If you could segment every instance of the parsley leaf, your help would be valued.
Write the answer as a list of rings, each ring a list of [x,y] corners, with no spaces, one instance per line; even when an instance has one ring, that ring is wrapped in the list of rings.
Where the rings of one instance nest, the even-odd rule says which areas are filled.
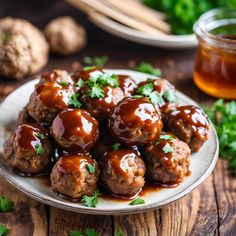
[[[46,138],[47,137],[43,134],[38,132],[38,133],[35,134],[36,137],[42,140]]]
[[[91,172],[91,174],[94,173],[95,173],[95,165],[89,164],[87,164],[87,168],[90,174]]]
[[[204,110],[207,114],[214,125],[219,139],[220,155],[223,158],[229,161],[229,165],[232,170],[236,175],[236,102],[234,101],[229,102],[225,104],[223,99],[218,99],[211,107],[203,106],[202,106]]]
[[[113,74],[111,75],[107,73],[103,73],[102,75],[98,77],[98,83],[99,83],[104,86],[105,85],[109,85],[113,87],[117,87],[119,86],[118,77],[117,75]]]
[[[167,134],[163,135],[160,135],[159,138],[163,140],[167,140],[172,141],[176,139],[172,136]]]
[[[119,150],[119,149],[121,145],[120,143],[114,143],[112,146],[113,150],[115,151]]]
[[[98,203],[98,197],[100,194],[99,190],[97,189],[92,195],[92,196],[83,195],[81,200],[82,204],[83,202],[85,206],[90,207],[96,207]]]
[[[163,98],[164,98],[169,102],[174,103],[178,100],[177,99],[175,92],[169,89],[167,90],[165,90],[163,94]]]
[[[151,94],[154,89],[153,84],[151,83],[147,83],[149,84],[146,84],[142,86],[139,88],[138,89],[136,93],[141,95],[148,96]]]
[[[92,70],[96,68],[96,66],[86,66],[84,67],[83,68],[84,71]]]
[[[95,230],[96,229],[91,228],[87,228],[84,233],[81,233],[81,232],[77,230],[73,230],[69,232],[69,236],[98,236],[98,235]]]
[[[146,62],[141,62],[138,66],[134,68],[137,71],[145,73],[150,74],[157,76],[161,76],[162,74],[160,69],[158,68],[154,68],[150,63]]]
[[[71,105],[75,107],[76,108],[80,108],[82,104],[78,101],[78,97],[79,95],[75,93],[73,94],[72,94],[70,99],[68,103],[68,105]]]
[[[84,85],[84,81],[81,79],[79,79],[75,85],[76,87],[80,88]]]
[[[88,91],[88,95],[92,98],[102,98],[104,97],[104,93],[103,89],[96,85],[95,85],[89,90]]]
[[[35,151],[36,155],[40,155],[44,153],[45,151],[43,147],[41,146],[43,145],[37,144],[35,146]]]
[[[65,87],[68,86],[69,83],[66,81],[61,81],[60,84],[61,85]]]
[[[168,153],[173,153],[174,151],[173,146],[172,148],[168,142],[163,148],[162,147],[163,152],[167,154]]]
[[[106,64],[108,60],[108,57],[106,56],[101,56],[99,57],[97,56],[93,58],[88,56],[85,56],[83,60],[85,64],[98,67],[104,67]]]
[[[151,101],[154,106],[161,105],[164,101],[162,97],[157,91],[153,91],[149,96],[149,100]]]
[[[0,236],[4,236],[8,234],[10,231],[5,225],[0,224]]]
[[[128,204],[132,205],[136,205],[145,204],[145,201],[141,198],[139,197],[135,199]]]
[[[86,235],[77,230],[71,230],[68,235],[71,236],[84,236]]]
[[[123,236],[123,234],[121,230],[119,230],[116,234],[116,236]]]
[[[0,212],[6,212],[11,211],[14,206],[14,202],[8,198],[2,195],[0,195]]]

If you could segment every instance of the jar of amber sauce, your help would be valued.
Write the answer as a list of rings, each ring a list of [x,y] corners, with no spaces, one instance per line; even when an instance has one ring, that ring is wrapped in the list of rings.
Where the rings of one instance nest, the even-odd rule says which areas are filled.
[[[231,9],[219,8],[207,12],[202,15],[194,26],[194,30],[197,36],[199,42],[199,46],[196,57],[194,71],[194,82],[202,91],[210,95],[217,97],[231,99],[236,99],[236,10]]]

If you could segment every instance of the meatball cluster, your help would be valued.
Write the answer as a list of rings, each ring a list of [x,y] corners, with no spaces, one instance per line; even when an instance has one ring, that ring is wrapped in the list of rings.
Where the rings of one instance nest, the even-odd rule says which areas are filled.
[[[130,76],[109,74],[100,68],[91,67],[79,70],[71,75],[61,70],[55,70],[50,73],[42,75],[31,96],[28,103],[19,116],[17,128],[5,143],[4,158],[8,164],[13,170],[22,175],[36,175],[44,173],[50,174],[51,186],[56,193],[71,200],[80,200],[84,195],[91,196],[98,188],[117,197],[130,198],[137,195],[148,181],[163,186],[177,186],[190,172],[190,153],[199,149],[208,138],[209,124],[207,116],[198,108],[194,106],[178,106],[174,89],[167,81],[159,79],[146,81],[138,84]]]

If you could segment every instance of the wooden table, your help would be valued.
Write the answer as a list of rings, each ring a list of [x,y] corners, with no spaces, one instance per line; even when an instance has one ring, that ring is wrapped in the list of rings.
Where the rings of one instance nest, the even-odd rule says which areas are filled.
[[[139,214],[124,216],[98,216],[79,214],[69,212],[44,205],[29,198],[11,186],[0,176],[0,193],[9,197],[15,202],[15,206],[14,211],[7,213],[0,213],[0,224],[5,224],[12,230],[9,235],[20,236],[42,236],[51,235],[56,236],[67,235],[70,230],[74,229],[83,230],[89,227],[95,228],[100,235],[116,235],[117,230],[121,230],[125,235],[141,236],[158,235],[167,236],[171,235],[175,236],[190,235],[236,235],[236,179],[228,169],[227,162],[220,159],[213,173],[203,184],[181,200],[159,210]],[[213,99],[205,95],[196,88],[192,80],[192,73],[194,56],[195,50],[167,50],[144,46],[118,39],[96,28],[86,20],[85,16],[61,1],[32,1],[26,0],[22,1],[13,0],[9,1],[0,1],[0,17],[10,15],[25,18],[29,20],[41,28],[51,19],[59,15],[71,15],[84,24],[88,28],[89,44],[83,51],[76,55],[69,57],[63,58],[51,56],[49,64],[42,71],[46,71],[56,68],[66,69],[71,70],[76,64],[72,62],[83,60],[82,59],[85,55],[94,56],[109,55],[109,59],[108,68],[129,68],[129,61],[148,61],[162,69],[164,75],[180,90],[199,102],[212,102]],[[0,78],[0,98],[2,99],[10,92],[23,83],[28,81],[28,79],[23,82],[5,81]]]

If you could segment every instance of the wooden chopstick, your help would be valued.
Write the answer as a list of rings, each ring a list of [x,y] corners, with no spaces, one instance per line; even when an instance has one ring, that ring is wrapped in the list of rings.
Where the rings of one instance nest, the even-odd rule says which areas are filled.
[[[160,14],[155,14],[146,7],[139,2],[138,1],[130,0],[103,0],[104,3],[107,3],[116,8],[127,15],[135,18],[147,23],[148,24],[164,32],[168,33],[172,32],[170,26],[167,22],[163,21],[164,15],[158,12],[156,12]]]
[[[144,32],[153,34],[158,35],[163,35],[167,34],[151,26],[134,19],[111,8],[106,5],[102,2],[97,0],[68,0],[66,1],[73,5],[80,8],[88,13],[89,11],[91,14],[91,10],[94,10],[99,12],[121,23],[137,30],[143,31]]]

